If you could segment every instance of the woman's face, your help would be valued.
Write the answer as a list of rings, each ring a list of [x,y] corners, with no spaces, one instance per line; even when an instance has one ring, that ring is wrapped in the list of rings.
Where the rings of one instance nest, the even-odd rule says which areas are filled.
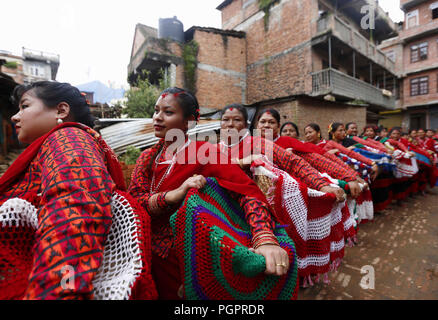
[[[298,139],[298,134],[295,129],[291,124],[288,124],[284,126],[282,132],[281,131],[281,136],[286,136]]]
[[[320,142],[320,136],[318,132],[311,127],[309,126],[310,127],[306,127],[304,131],[305,135],[305,138],[306,142],[312,143],[316,144]]]
[[[189,120],[185,119],[183,111],[173,94],[168,94],[159,98],[156,104],[155,108],[155,112],[153,116],[153,123],[156,137],[161,139],[166,137],[167,132],[172,129],[180,129],[185,134],[188,129],[188,121]]]
[[[388,133],[389,132],[385,129],[382,129],[380,133],[380,137],[384,138],[387,137]]]
[[[277,121],[270,113],[266,112],[260,118],[258,122],[257,127],[261,132],[261,136],[266,139],[271,137],[274,138],[278,137],[279,131],[279,124]]]
[[[15,124],[15,126],[19,141],[23,143],[29,144],[50,131],[57,126],[57,118],[58,112],[57,108],[50,108],[45,105],[42,100],[38,98],[32,89],[24,93],[19,103],[19,112],[10,118]]]
[[[225,131],[234,129],[236,129],[232,131],[235,131],[239,132],[244,129],[247,128],[247,124],[243,115],[237,108],[230,108],[226,110],[221,119],[221,130]]]
[[[401,132],[397,130],[393,130],[390,135],[389,138],[397,141],[399,140],[401,136]]]
[[[431,138],[434,136],[434,131],[430,130],[427,130],[426,133],[426,137]]]
[[[353,123],[354,124],[350,124],[348,128],[346,134],[347,132],[347,135],[353,136],[357,136],[358,132],[357,124]]]
[[[333,136],[334,140],[339,141],[341,141],[345,139],[346,135],[345,129],[343,125],[340,125],[337,129],[333,134]]]
[[[373,129],[371,128],[367,128],[365,131],[364,135],[367,137],[374,139],[376,135]]]
[[[426,138],[425,137],[425,131],[423,129],[419,129],[417,133],[418,137],[422,139]]]
[[[410,136],[411,138],[415,139],[417,136],[417,132],[418,131],[415,130],[411,131]]]

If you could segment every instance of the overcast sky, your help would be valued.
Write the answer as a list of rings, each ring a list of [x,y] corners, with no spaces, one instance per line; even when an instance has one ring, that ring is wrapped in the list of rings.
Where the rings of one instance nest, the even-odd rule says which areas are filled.
[[[59,54],[61,62],[58,73],[57,80],[77,85],[96,80],[100,81],[108,85],[111,81],[116,87],[126,85],[127,71],[136,23],[140,23],[157,28],[159,18],[166,18],[176,16],[184,25],[185,30],[195,25],[200,26],[221,28],[221,12],[215,9],[223,0],[113,0],[77,0],[73,1],[61,0],[15,0],[9,2],[12,9],[6,9],[6,5],[2,5],[3,13],[0,19],[0,50],[10,51],[15,54],[21,55],[22,47]],[[389,13],[391,18],[397,22],[403,20],[403,14],[399,8],[399,0],[379,0],[379,4]]]

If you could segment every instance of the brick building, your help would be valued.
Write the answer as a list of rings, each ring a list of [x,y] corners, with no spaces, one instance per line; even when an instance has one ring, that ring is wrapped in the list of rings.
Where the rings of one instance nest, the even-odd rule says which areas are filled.
[[[405,130],[423,128],[438,129],[438,0],[400,0],[400,7],[405,13],[405,19],[398,36],[381,44],[380,49],[395,59],[401,89],[399,99],[397,103],[397,113],[387,117],[381,123],[387,126],[401,125]]]
[[[348,1],[344,0],[276,0],[270,1],[248,0],[225,0],[217,8],[222,13],[222,29],[192,27],[185,32],[183,41],[179,41],[159,38],[157,29],[138,24],[135,33],[128,78],[132,85],[143,70],[149,70],[152,82],[158,80],[160,67],[166,70],[163,76],[170,77],[171,84],[194,89],[202,107],[219,109],[230,103],[242,103],[253,111],[272,106],[279,111],[284,121],[288,120],[296,122],[302,132],[306,124],[317,121],[324,130],[333,121],[356,121],[361,128],[368,122],[377,123],[380,111],[392,110],[396,107],[397,80],[395,63],[376,47],[383,41],[397,35],[397,27],[383,10],[371,0]],[[372,7],[371,13],[376,30],[361,28],[364,17],[363,8]],[[263,8],[262,3],[269,3]]]

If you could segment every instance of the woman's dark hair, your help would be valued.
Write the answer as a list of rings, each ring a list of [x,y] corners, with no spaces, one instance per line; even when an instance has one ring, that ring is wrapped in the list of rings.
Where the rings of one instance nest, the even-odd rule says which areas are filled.
[[[187,118],[193,115],[198,122],[200,115],[199,104],[197,98],[192,93],[187,90],[176,87],[170,87],[161,92],[160,96],[171,94],[173,94],[177,100],[178,104],[182,108],[184,117]]]
[[[309,124],[304,128],[307,129],[305,128],[310,127],[318,133],[321,133],[321,130],[319,125],[315,123],[311,123]]]
[[[410,135],[413,131],[418,131],[415,129],[410,129],[409,132]]]
[[[379,127],[378,126],[376,130],[375,130],[377,135],[378,135],[384,130],[388,131],[388,129],[386,127],[380,126]]]
[[[350,122],[345,125],[345,129],[348,130],[350,125],[355,124],[357,123],[355,122]]]
[[[329,136],[329,140],[333,140],[333,133],[337,131],[340,126],[343,126],[343,124],[338,122],[336,122],[332,123],[329,127],[329,133],[328,131]]]
[[[391,128],[388,134],[388,138],[390,136],[393,131],[399,131],[401,135],[403,132],[401,127],[394,127],[392,128]]]
[[[294,128],[297,134],[297,137],[299,137],[299,132],[298,127],[295,123],[291,122],[287,122],[283,124],[280,129],[280,136],[282,132],[285,127],[285,126],[290,125],[292,125]]]
[[[75,87],[67,83],[54,82],[48,81],[41,81],[26,85],[20,85],[14,88],[11,99],[17,107],[21,99],[24,94],[29,91],[32,90],[35,95],[39,99],[49,108],[54,108],[59,104],[63,102],[68,104],[70,107],[70,112],[75,122],[81,123],[93,128],[96,118],[91,115],[90,108],[85,96]]]
[[[264,109],[259,115],[257,119],[258,122],[262,116],[266,113],[269,113],[274,117],[280,127],[281,122],[281,118],[279,112],[276,110],[271,108],[269,109]]]
[[[244,118],[245,123],[248,127],[248,113],[246,108],[241,104],[230,104],[221,110],[221,119],[228,109],[236,109],[241,113]]]
[[[377,130],[378,128],[374,125],[368,125],[364,127],[363,131],[362,136],[364,136],[367,129],[371,129],[373,130],[375,135],[377,135]]]

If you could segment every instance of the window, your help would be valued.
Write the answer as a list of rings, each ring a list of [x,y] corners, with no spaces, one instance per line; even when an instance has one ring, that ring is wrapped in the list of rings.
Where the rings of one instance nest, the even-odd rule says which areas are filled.
[[[30,65],[29,69],[30,73],[30,75],[39,77],[43,77],[45,76],[44,69],[43,67],[39,65],[33,64],[34,65]]]
[[[422,60],[426,60],[428,56],[428,42],[425,42],[417,45],[411,46],[411,63],[413,63]]]
[[[387,58],[393,62],[395,62],[396,58],[395,53],[394,51],[388,51],[386,54]]]
[[[411,87],[411,96],[424,95],[429,93],[429,78],[427,75],[426,77],[422,77],[411,79],[410,83]]]
[[[406,26],[407,29],[417,26],[419,24],[418,17],[418,9],[411,12],[407,13],[406,18],[407,23]]]
[[[438,18],[438,2],[436,2],[430,5],[430,9],[432,12],[432,18],[433,20]]]

